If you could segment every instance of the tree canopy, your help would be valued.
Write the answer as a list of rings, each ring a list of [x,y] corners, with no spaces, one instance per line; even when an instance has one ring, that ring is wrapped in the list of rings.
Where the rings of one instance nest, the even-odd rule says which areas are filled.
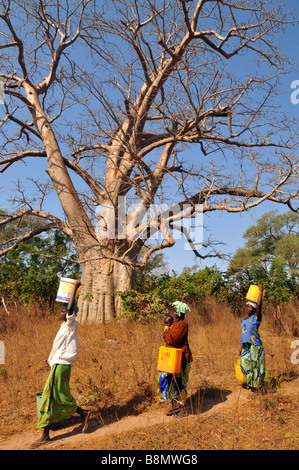
[[[266,270],[269,269],[274,260],[277,263],[283,263],[288,271],[290,276],[294,283],[298,280],[299,270],[299,217],[298,213],[289,213],[280,214],[276,211],[272,211],[265,214],[258,220],[256,225],[252,226],[245,232],[243,236],[246,241],[244,248],[238,249],[232,259],[228,269],[229,272],[237,272],[249,267],[253,267],[256,263],[264,266]]]
[[[134,268],[143,269],[154,252],[174,246],[177,233],[183,233],[197,257],[222,256],[210,240],[203,240],[198,230],[191,231],[189,222],[202,214],[219,210],[238,213],[251,209],[267,200],[286,205],[295,211],[298,189],[297,125],[276,103],[281,78],[291,64],[280,47],[279,39],[294,19],[280,0],[199,0],[195,1],[175,0],[167,3],[162,0],[112,0],[105,2],[90,0],[0,0],[0,28],[1,38],[0,77],[4,86],[5,101],[1,108],[1,137],[0,172],[5,175],[10,167],[25,163],[37,168],[39,161],[44,162],[44,176],[32,177],[35,195],[25,190],[21,172],[13,197],[15,210],[5,210],[0,214],[2,226],[30,215],[39,218],[40,224],[11,243],[4,243],[0,254],[41,233],[58,229],[73,240],[81,268],[82,293],[80,299],[81,321],[99,322],[112,320],[118,313],[119,299],[111,293],[132,288]],[[48,197],[52,191],[57,197],[62,211],[49,208]],[[138,256],[145,245],[142,261],[138,261]],[[145,243],[152,238],[155,244]]]

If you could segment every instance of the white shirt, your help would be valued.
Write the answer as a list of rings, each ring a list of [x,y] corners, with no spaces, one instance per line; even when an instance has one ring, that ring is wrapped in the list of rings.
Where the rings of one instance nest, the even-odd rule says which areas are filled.
[[[70,365],[74,362],[76,358],[78,353],[79,343],[77,330],[79,322],[76,319],[75,314],[71,315],[67,314],[65,322],[61,326],[55,338],[53,343],[52,350],[48,359],[48,362],[51,367],[55,364],[63,364]]]

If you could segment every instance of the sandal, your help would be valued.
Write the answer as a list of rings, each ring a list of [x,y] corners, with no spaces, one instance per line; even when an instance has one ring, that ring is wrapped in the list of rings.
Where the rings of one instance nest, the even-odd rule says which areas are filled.
[[[173,405],[166,413],[166,416],[171,416],[177,413],[181,410],[182,407],[183,406],[178,403],[174,404]]]
[[[49,438],[42,439],[42,438],[36,441],[30,445],[30,449],[36,449],[41,446],[48,444],[52,442],[52,440],[48,437]]]
[[[173,416],[179,418],[187,417],[189,415],[187,409],[182,404],[181,408],[178,413],[177,413]]]

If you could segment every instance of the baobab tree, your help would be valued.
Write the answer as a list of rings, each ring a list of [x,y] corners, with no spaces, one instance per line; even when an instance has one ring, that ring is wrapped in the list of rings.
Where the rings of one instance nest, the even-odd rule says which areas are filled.
[[[288,61],[278,49],[278,39],[292,19],[278,2],[261,0],[200,0],[196,1],[176,0],[110,0],[106,3],[89,0],[1,0],[1,60],[0,75],[4,91],[4,103],[1,107],[1,173],[23,161],[37,167],[42,158],[47,162],[45,180],[31,180],[41,195],[33,200],[21,184],[16,188],[14,212],[1,211],[1,226],[30,215],[40,218],[42,224],[27,233],[9,240],[2,245],[2,254],[38,233],[58,228],[70,236],[75,245],[82,272],[80,307],[80,321],[97,322],[109,321],[118,314],[119,300],[112,293],[132,287],[134,269],[143,267],[154,252],[175,245],[175,231],[184,234],[197,256],[218,255],[205,240],[199,250],[198,239],[192,239],[187,221],[207,212],[222,210],[236,213],[248,210],[268,200],[287,205],[294,211],[298,170],[294,149],[293,124],[274,107],[280,75],[287,70]],[[51,190],[57,194],[65,217],[59,217],[60,211],[47,210],[47,196]],[[138,264],[136,257],[151,237],[153,241]]]

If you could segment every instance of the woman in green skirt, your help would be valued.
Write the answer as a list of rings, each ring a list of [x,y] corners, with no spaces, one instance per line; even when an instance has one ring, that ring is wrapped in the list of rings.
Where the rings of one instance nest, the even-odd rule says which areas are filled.
[[[246,301],[246,318],[243,319],[241,323],[241,351],[240,349],[241,358],[240,363],[242,372],[246,377],[246,388],[257,389],[263,385],[265,374],[265,358],[263,345],[259,335],[259,327],[262,320],[262,308],[263,286],[259,284],[259,295],[257,303],[250,301]]]
[[[78,354],[78,332],[77,334],[78,323],[75,312],[76,306],[75,304],[76,292],[80,285],[78,281],[65,311],[60,316],[63,322],[54,340],[52,349],[48,360],[51,370],[44,388],[41,399],[37,427],[44,430],[40,439],[31,445],[31,448],[36,448],[51,441],[49,434],[50,428],[53,423],[60,421],[77,413],[82,417],[83,423],[83,432],[86,432],[90,415],[90,412],[84,410],[77,406],[76,401],[71,394],[70,389],[69,382],[71,371],[71,366]]]

